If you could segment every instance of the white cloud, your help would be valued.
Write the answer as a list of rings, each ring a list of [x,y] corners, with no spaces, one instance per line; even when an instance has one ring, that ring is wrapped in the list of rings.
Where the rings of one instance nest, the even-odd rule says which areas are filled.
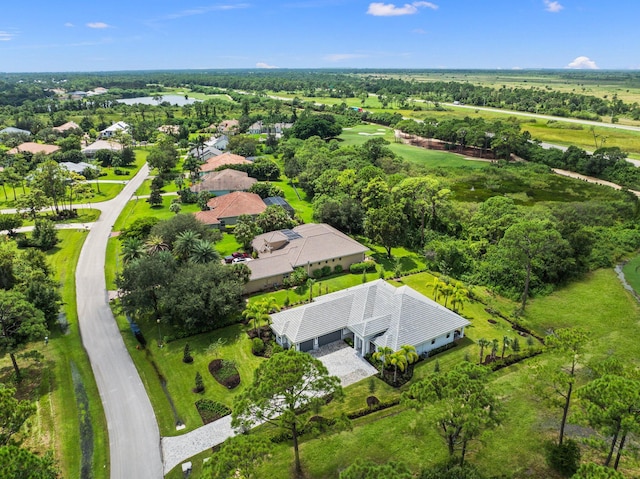
[[[419,29],[414,29],[410,31],[415,34],[419,34],[422,35],[427,34],[427,31],[423,29],[417,28]]]
[[[380,2],[375,2],[370,4],[366,13],[375,16],[393,16],[412,15],[418,13],[419,8],[429,8],[435,10],[439,7],[431,2],[420,1],[409,3],[397,7],[395,4],[387,4]]]
[[[6,31],[0,31],[0,41],[10,41],[15,37],[15,33],[11,33]]]
[[[89,22],[91,23],[87,23],[86,26],[93,29],[103,29],[110,28],[110,25],[106,24],[108,23],[100,22]]]
[[[579,56],[569,63],[565,68],[574,69],[597,69],[599,68],[594,61],[589,58],[585,56]]]
[[[257,68],[266,69],[275,69],[279,68],[279,67],[267,64],[268,63],[262,62],[257,62],[256,65]]]
[[[324,59],[331,62],[337,62],[358,58],[365,58],[368,56],[361,54],[342,53],[340,54],[329,54],[324,56]]]
[[[70,22],[67,22],[63,25],[66,27],[71,28],[76,26],[74,24]]]
[[[545,10],[549,12],[556,13],[561,11],[564,7],[557,1],[547,0],[543,0],[545,6]]]
[[[244,9],[249,7],[249,4],[242,3],[240,4],[218,5],[189,9],[174,13],[166,15],[160,18],[163,20],[168,20],[177,19],[190,16],[199,15],[205,14],[214,11],[225,11],[239,9]]]

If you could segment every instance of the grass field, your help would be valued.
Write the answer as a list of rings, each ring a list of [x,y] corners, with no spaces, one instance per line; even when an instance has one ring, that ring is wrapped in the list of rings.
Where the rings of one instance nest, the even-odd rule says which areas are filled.
[[[624,265],[623,270],[627,283],[634,289],[636,293],[640,294],[640,256],[636,256]]]
[[[151,207],[149,203],[144,199],[136,199],[129,201],[118,218],[114,225],[113,231],[119,231],[139,218],[151,216],[155,216],[161,220],[170,218],[175,215],[169,209],[170,204],[173,196],[163,196],[163,202],[162,206],[155,207]],[[194,204],[183,204],[180,213],[192,213],[199,210],[198,206]]]

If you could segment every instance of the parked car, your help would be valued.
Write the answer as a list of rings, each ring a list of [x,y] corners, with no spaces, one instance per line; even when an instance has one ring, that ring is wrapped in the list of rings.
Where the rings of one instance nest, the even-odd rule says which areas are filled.
[[[247,262],[252,260],[252,258],[248,257],[237,257],[233,259],[232,262],[233,263]]]

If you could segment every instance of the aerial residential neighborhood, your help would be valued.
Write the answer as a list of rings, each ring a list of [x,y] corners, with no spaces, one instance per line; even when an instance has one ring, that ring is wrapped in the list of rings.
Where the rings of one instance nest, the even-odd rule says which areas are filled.
[[[637,6],[586,1],[366,3],[348,2],[185,4],[142,1],[119,5],[7,3],[0,25],[0,186],[0,479],[379,479],[628,479],[640,477],[640,134],[640,75],[632,46],[637,44]]]

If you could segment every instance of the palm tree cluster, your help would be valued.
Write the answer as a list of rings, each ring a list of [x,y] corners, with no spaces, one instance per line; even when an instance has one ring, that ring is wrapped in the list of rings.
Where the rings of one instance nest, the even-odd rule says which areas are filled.
[[[183,263],[190,262],[197,264],[203,264],[221,259],[217,251],[213,242],[202,238],[199,233],[191,230],[187,230],[177,234],[173,246],[172,252],[176,259]],[[154,255],[162,252],[171,251],[170,246],[158,235],[151,235],[145,240],[135,237],[127,238],[122,244],[121,256],[125,265],[145,255]]]
[[[253,329],[256,335],[259,335],[258,326],[263,321],[267,327],[270,323],[271,319],[270,314],[279,311],[280,308],[276,300],[273,296],[270,296],[248,304],[242,313],[242,315],[245,319],[253,321]]]
[[[450,303],[451,307],[454,312],[464,309],[464,303],[469,301],[469,290],[460,282],[453,282],[447,277],[444,276],[440,278],[435,277],[432,284],[427,286],[432,287],[434,298],[437,301],[444,298],[444,304],[445,308]]]
[[[372,355],[373,359],[380,361],[380,375],[383,379],[385,369],[393,368],[393,383],[397,384],[397,374],[399,369],[401,373],[404,373],[408,366],[418,361],[419,357],[414,346],[410,345],[402,345],[400,350],[394,352],[392,348],[388,347],[381,347]]]

